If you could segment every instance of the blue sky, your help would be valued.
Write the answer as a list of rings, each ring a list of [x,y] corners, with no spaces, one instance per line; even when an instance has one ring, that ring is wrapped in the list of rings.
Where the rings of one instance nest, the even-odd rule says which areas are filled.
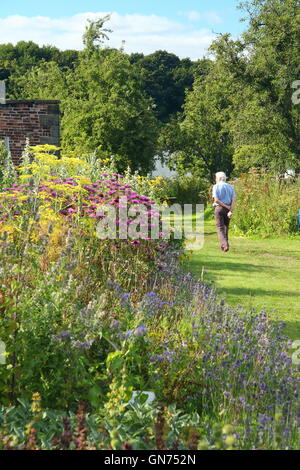
[[[204,55],[215,33],[230,32],[235,37],[245,29],[245,24],[239,21],[242,15],[241,11],[236,8],[240,0],[188,0],[184,2],[177,0],[153,0],[149,2],[142,2],[135,0],[103,0],[53,0],[49,1],[35,0],[15,0],[11,2],[2,1],[0,12],[0,43],[11,42],[15,43],[19,40],[32,40],[40,44],[53,44],[63,49],[74,48],[79,50],[82,46],[81,38],[87,18],[97,18],[103,13],[113,13],[109,26],[114,31],[109,42],[114,47],[121,46],[124,39],[126,52],[140,52],[149,53],[158,49],[166,49],[177,54],[182,57],[188,56],[195,59]]]

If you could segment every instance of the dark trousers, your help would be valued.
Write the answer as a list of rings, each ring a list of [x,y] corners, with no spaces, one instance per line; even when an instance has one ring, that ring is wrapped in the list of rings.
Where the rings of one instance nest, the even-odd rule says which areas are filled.
[[[230,219],[229,220],[227,213],[228,215],[229,210],[220,206],[216,206],[215,209],[215,218],[218,235],[218,237],[222,251],[229,249],[228,236],[229,227]]]

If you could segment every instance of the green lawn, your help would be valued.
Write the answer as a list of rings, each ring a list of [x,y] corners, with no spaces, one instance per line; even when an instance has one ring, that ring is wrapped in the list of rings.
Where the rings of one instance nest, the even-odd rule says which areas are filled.
[[[283,238],[269,239],[252,239],[230,236],[230,251],[223,254],[219,248],[215,226],[213,221],[207,221],[205,225],[205,241],[202,249],[192,254],[187,266],[191,271],[200,276],[203,270],[204,280],[209,281],[213,280],[217,288],[217,292],[226,298],[227,302],[232,305],[242,305],[250,308],[261,309],[265,308],[273,318],[277,317],[287,323],[286,333],[293,339],[300,339],[300,240]]]

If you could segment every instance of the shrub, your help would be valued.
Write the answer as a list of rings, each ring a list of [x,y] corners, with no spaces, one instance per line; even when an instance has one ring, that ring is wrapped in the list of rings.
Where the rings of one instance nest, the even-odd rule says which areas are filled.
[[[289,235],[297,233],[297,216],[300,205],[300,179],[295,180],[291,179],[283,180],[279,180],[267,173],[254,170],[248,174],[242,175],[240,179],[234,183],[238,198],[233,220],[237,231],[245,235],[260,235],[264,236],[281,235]]]
[[[209,182],[204,179],[198,177],[192,176],[179,176],[168,178],[164,178],[166,183],[164,187],[164,191],[161,198],[171,203],[186,204],[205,204],[208,199],[208,187],[210,186]]]

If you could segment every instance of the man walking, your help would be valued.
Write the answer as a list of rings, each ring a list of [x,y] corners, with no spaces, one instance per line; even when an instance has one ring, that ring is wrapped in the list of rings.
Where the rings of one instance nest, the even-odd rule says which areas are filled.
[[[232,215],[234,205],[236,200],[236,196],[234,188],[230,184],[226,183],[226,174],[223,172],[217,172],[216,175],[216,183],[213,187],[213,195],[215,211],[215,218],[219,241],[222,252],[228,252],[229,250],[228,235],[230,219]]]

